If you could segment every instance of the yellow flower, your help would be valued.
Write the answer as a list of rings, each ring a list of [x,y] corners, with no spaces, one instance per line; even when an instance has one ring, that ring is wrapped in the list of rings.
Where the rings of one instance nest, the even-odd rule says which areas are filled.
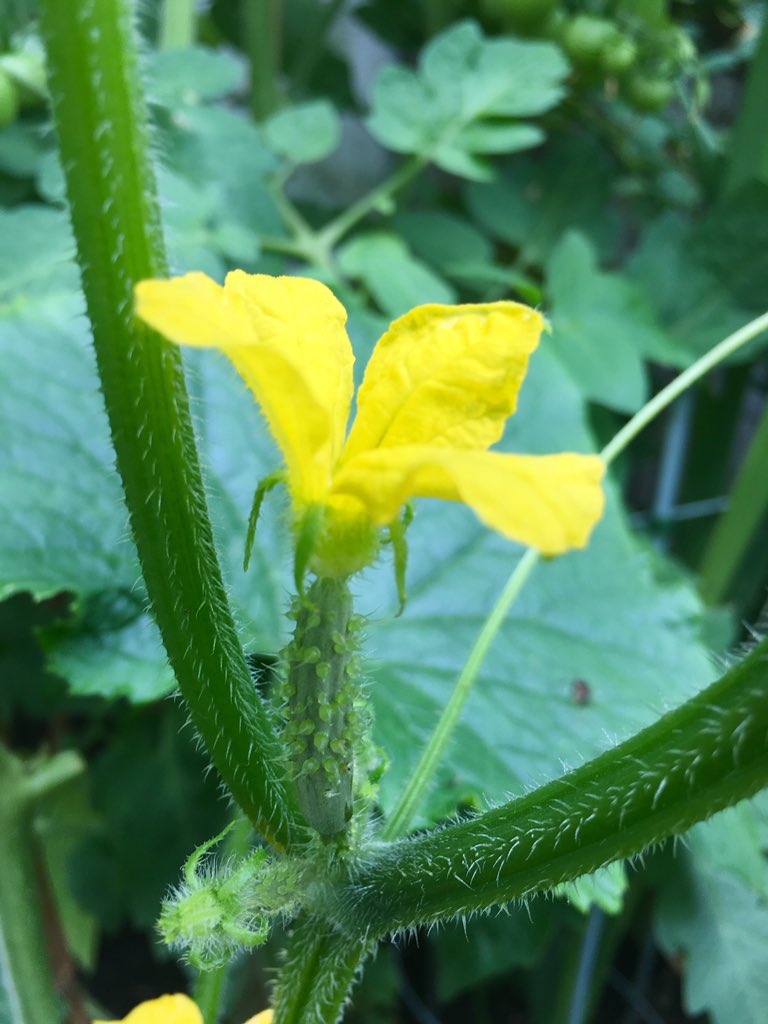
[[[142,1003],[136,1007],[120,1022],[93,1021],[93,1024],[203,1024],[202,1014],[194,1002],[184,994],[165,995]],[[245,1024],[272,1024],[272,1010],[265,1010],[249,1019]]]
[[[358,394],[356,419],[345,441],[353,390],[353,353],[345,329],[346,311],[326,286],[312,279],[247,274],[236,270],[228,275],[223,288],[200,272],[173,279],[142,281],[136,288],[136,315],[176,344],[216,348],[227,356],[253,393],[284,458],[297,532],[311,519],[319,524],[313,539],[312,569],[324,575],[346,575],[371,562],[376,552],[380,528],[393,523],[409,498],[429,497],[468,504],[486,525],[549,556],[584,546],[603,509],[601,459],[572,453],[532,456],[487,451],[502,435],[506,419],[514,412],[529,356],[537,345],[545,321],[534,309],[512,302],[452,306],[419,306],[393,323],[377,344]]]

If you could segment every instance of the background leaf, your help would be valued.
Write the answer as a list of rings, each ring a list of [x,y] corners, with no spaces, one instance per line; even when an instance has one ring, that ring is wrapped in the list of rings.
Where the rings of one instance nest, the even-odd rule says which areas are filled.
[[[234,53],[197,46],[185,48],[174,48],[152,51],[147,64],[145,81],[149,100],[171,108],[196,105],[202,102],[221,99],[245,85],[246,73],[246,63]]]
[[[340,123],[335,108],[328,101],[317,100],[286,108],[273,115],[264,125],[265,138],[272,150],[292,165],[317,162],[333,152],[340,140]]]
[[[544,265],[567,229],[577,229],[588,237],[602,257],[611,257],[615,252],[618,233],[618,218],[611,206],[615,167],[610,155],[595,147],[594,141],[575,134],[564,134],[555,138],[539,153],[510,161],[491,183],[470,183],[465,190],[467,206],[478,225],[492,237],[515,247],[519,252],[519,260],[526,265]]]
[[[618,274],[606,274],[599,271],[594,251],[586,238],[572,230],[566,234],[551,255],[547,269],[548,298],[552,306],[552,335],[545,338],[544,344],[552,347],[560,360],[569,370],[585,397],[619,411],[631,413],[637,410],[647,398],[648,385],[644,361],[648,357],[667,362],[674,349],[656,322],[652,307],[638,288]]]
[[[755,841],[754,822],[748,805],[740,805],[693,829],[690,835],[692,855],[682,855],[662,888],[656,912],[656,934],[661,947],[670,955],[685,954],[686,960],[683,991],[686,1010],[692,1014],[708,1011],[715,1024],[758,1024],[764,1020],[768,996],[768,976],[765,970],[765,950],[768,945],[768,866]]]
[[[454,25],[432,39],[423,51],[418,74],[399,67],[386,67],[375,81],[369,129],[379,142],[398,152],[417,154],[431,160],[444,169],[471,179],[486,180],[493,172],[480,156],[488,153],[513,152],[538,144],[544,136],[538,127],[509,124],[505,119],[528,117],[540,114],[554,106],[564,94],[563,82],[569,66],[554,44],[510,39],[485,40],[477,23],[466,21]]]
[[[396,236],[380,232],[359,235],[340,249],[338,255],[339,265],[343,273],[354,279],[361,279],[381,310],[394,318],[400,316],[416,305],[430,302],[439,303],[451,303],[456,301],[456,294],[452,287],[420,261],[412,256],[405,243]]]

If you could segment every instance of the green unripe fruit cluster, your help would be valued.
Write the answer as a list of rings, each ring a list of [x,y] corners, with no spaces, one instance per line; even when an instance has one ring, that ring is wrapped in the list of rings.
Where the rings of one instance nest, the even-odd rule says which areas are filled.
[[[588,85],[597,85],[606,77],[617,80],[623,100],[640,113],[657,112],[667,105],[675,95],[675,81],[681,70],[691,65],[696,56],[696,48],[685,30],[671,23],[659,25],[648,23],[618,3],[605,3],[603,13],[586,11],[574,3],[566,5],[562,0],[483,0],[482,11],[497,25],[510,31],[553,40],[564,50],[582,82]]]
[[[622,83],[622,92],[629,104],[640,112],[649,113],[657,112],[665,107],[673,98],[675,90],[674,83],[667,79],[637,72],[626,78]]]
[[[566,23],[562,31],[562,44],[566,53],[577,67],[592,67],[600,62],[602,54],[620,34],[612,22],[607,19],[587,14],[578,14]]]

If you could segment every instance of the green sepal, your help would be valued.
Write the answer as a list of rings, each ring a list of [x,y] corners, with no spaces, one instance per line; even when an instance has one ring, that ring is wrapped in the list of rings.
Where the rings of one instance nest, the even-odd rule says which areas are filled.
[[[323,505],[315,504],[307,507],[298,525],[294,561],[294,579],[296,590],[299,595],[304,595],[304,579],[318,541],[323,526],[325,511]]]
[[[225,827],[222,831],[196,848],[188,858],[184,865],[183,874],[184,879],[187,885],[191,886],[195,883],[197,876],[197,870],[201,860],[210,850],[225,838],[235,825],[238,819],[232,819]]]
[[[407,601],[406,574],[408,555],[406,532],[414,517],[414,511],[412,503],[407,503],[403,508],[402,516],[395,519],[389,524],[388,535],[393,551],[393,563],[398,600],[397,618],[403,613]]]
[[[272,473],[265,477],[259,482],[255,491],[252,505],[249,517],[245,545],[243,564],[243,570],[247,572],[255,539],[256,528],[262,503],[267,493],[286,480],[286,473],[281,470]]]

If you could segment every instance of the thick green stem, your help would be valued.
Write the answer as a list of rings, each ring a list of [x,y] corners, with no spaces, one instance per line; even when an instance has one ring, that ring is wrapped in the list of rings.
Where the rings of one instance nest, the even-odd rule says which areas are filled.
[[[700,591],[704,600],[710,604],[717,604],[727,597],[729,588],[768,509],[768,407],[764,413],[733,487],[728,508],[718,521],[705,552],[700,569]]]
[[[768,21],[764,19],[759,42],[750,66],[741,109],[731,135],[727,168],[724,181],[724,193],[729,194],[748,182],[755,179],[768,183],[768,134],[765,121],[765,100],[768,93]]]
[[[277,76],[279,71],[282,46],[282,0],[241,0],[247,51],[250,59],[251,84],[250,88],[251,108],[255,118],[260,121],[272,114],[278,104]]]
[[[342,932],[309,915],[302,915],[297,921],[290,939],[276,989],[274,1024],[335,1024],[340,1019],[351,989],[364,961],[376,946],[357,932]]]
[[[195,725],[230,792],[256,826],[275,846],[287,846],[297,833],[297,812],[283,782],[282,753],[271,721],[253,685],[232,619],[214,547],[178,351],[134,320],[132,289],[138,280],[165,275],[166,268],[154,179],[148,156],[145,113],[139,87],[135,45],[127,0],[85,0],[73,6],[56,0],[42,0],[41,11],[53,103],[98,367],[133,531],[149,595],[168,655]]]
[[[409,927],[482,910],[531,895],[594,870],[615,859],[630,857],[751,795],[768,783],[768,640],[710,687],[632,738],[583,766],[527,795],[459,825],[381,847],[346,878],[341,873],[336,888],[323,894],[324,908],[347,932],[375,937]]]
[[[327,33],[344,7],[345,0],[328,0],[320,8],[303,35],[302,43],[291,71],[292,91],[294,95],[303,93],[310,82],[323,54],[327,41]]]
[[[35,801],[45,793],[82,772],[82,763],[75,753],[65,752],[30,769],[0,746],[0,1019],[6,1024],[53,1024],[61,1018],[61,1007],[53,985],[45,940],[35,868],[37,860],[32,822]]]

